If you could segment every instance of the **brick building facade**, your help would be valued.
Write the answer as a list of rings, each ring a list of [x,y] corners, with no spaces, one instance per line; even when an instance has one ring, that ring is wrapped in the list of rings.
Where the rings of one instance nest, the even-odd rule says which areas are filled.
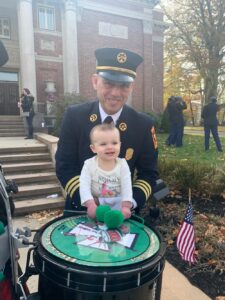
[[[0,37],[9,52],[9,61],[4,67],[0,68],[0,86],[3,91],[0,96],[0,101],[5,103],[0,105],[0,114],[20,114],[16,106],[19,94],[23,87],[29,88],[34,95],[36,100],[37,112],[46,113],[46,102],[50,93],[56,100],[64,93],[77,92],[86,97],[95,98],[95,93],[92,88],[90,78],[95,69],[94,49],[102,47],[118,47],[125,48],[138,53],[144,57],[144,62],[138,69],[136,85],[130,104],[138,110],[147,112],[151,111],[158,112],[162,111],[163,87],[163,32],[165,28],[162,13],[154,7],[153,0],[59,0],[1,0],[0,7]]]

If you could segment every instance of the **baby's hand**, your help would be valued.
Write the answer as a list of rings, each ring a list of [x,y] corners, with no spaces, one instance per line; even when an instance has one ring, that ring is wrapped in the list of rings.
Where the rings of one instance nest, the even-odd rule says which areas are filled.
[[[97,206],[94,200],[92,199],[93,200],[89,200],[85,202],[85,206],[87,207],[87,214],[89,218],[94,219],[96,218],[96,210]]]
[[[124,201],[123,200],[122,205],[121,211],[124,217],[124,219],[129,219],[131,216],[131,209],[132,205],[130,201]]]

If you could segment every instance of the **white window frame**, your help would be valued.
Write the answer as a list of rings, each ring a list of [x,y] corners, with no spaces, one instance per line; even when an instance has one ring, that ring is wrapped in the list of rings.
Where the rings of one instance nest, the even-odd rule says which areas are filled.
[[[11,37],[11,32],[10,19],[7,17],[0,17],[0,22],[2,22],[2,31],[0,31],[0,38],[10,39]],[[4,27],[6,27],[8,29],[9,33],[9,35],[5,35],[4,32]],[[8,21],[8,25],[4,25],[3,23],[6,19]]]
[[[51,31],[55,31],[56,26],[55,13],[55,8],[51,6],[39,5],[37,11],[38,27],[40,30]],[[50,10],[52,11],[53,19],[53,23],[52,28],[48,28],[48,10]],[[40,23],[40,19],[39,16],[40,10],[44,10],[44,27],[42,28]]]

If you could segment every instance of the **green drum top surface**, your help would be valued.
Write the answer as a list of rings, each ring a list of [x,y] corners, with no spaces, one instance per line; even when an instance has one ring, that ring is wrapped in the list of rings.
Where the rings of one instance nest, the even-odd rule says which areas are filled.
[[[44,248],[50,253],[57,257],[69,262],[81,265],[105,267],[130,265],[136,263],[141,262],[152,257],[160,249],[160,242],[158,237],[152,229],[134,220],[127,220],[121,225],[119,229],[109,230],[104,224],[98,223],[83,215],[64,218],[56,221],[44,229],[41,239],[41,242]]]

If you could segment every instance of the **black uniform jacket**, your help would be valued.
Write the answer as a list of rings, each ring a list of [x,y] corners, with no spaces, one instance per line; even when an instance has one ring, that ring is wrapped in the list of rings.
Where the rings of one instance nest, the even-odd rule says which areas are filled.
[[[203,120],[204,118],[204,125],[207,126],[216,126],[218,125],[217,112],[218,112],[220,108],[218,104],[216,103],[210,103],[206,105],[203,107],[202,116]]]
[[[85,160],[94,155],[90,148],[89,134],[91,129],[96,125],[101,123],[101,119],[99,111],[99,101],[69,106],[64,116],[62,123],[61,131],[56,154],[56,174],[67,194],[67,200],[72,201],[75,209],[80,207],[79,184],[79,176]],[[140,209],[151,194],[158,176],[157,165],[158,152],[156,139],[152,119],[145,114],[137,112],[129,106],[125,105],[119,118],[116,125],[120,132],[121,140],[121,146],[120,157],[125,158],[127,161],[131,171],[133,182],[133,197],[136,201]]]

